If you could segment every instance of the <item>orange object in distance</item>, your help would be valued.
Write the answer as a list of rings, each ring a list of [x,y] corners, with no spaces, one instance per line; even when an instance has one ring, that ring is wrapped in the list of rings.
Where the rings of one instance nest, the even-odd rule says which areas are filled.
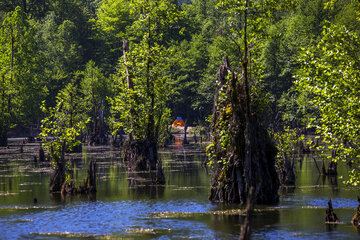
[[[172,125],[175,127],[184,127],[185,126],[185,122],[183,121],[181,117],[177,117],[177,118],[173,123]]]

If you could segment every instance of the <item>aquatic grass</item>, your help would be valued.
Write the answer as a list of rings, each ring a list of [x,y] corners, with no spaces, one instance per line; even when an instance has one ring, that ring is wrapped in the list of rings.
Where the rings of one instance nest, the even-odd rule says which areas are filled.
[[[34,221],[33,217],[32,219],[22,219],[14,220],[13,223],[20,223],[33,222]]]
[[[0,196],[6,196],[17,195],[20,193],[3,192],[0,192]]]
[[[151,218],[170,219],[175,219],[190,218],[202,216],[216,215],[237,216],[246,216],[246,209],[230,209],[228,210],[219,210],[203,212],[158,212],[152,213],[148,216]],[[254,209],[254,213],[256,214],[260,214],[265,212],[276,211],[279,209],[270,207],[268,208]]]
[[[0,212],[5,211],[10,211],[27,210],[52,210],[57,209],[60,207],[58,206],[0,206]]]
[[[137,227],[139,228],[134,228],[126,229],[125,232],[135,234],[151,234],[156,235],[161,234],[166,234],[170,232],[172,230],[170,229],[163,229],[149,228],[145,228]]]
[[[32,232],[29,234],[36,235],[42,237],[54,237],[67,238],[86,239],[119,239],[119,236],[112,234],[96,234],[84,233],[80,233],[60,232],[52,232],[44,233],[36,232]]]

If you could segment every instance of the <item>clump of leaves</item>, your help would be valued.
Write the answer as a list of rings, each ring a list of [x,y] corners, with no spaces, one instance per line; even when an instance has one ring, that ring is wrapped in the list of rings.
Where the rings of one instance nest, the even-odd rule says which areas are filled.
[[[275,139],[277,150],[278,150],[276,158],[276,166],[278,167],[283,160],[283,156],[285,155],[291,159],[294,158],[295,154],[297,153],[297,149],[299,145],[304,139],[304,135],[299,135],[296,131],[296,129],[290,129],[290,127],[284,127],[284,130],[281,132],[277,132],[272,134],[274,139]]]
[[[58,168],[58,164],[64,164],[65,151],[72,151],[77,145],[81,144],[79,137],[89,119],[84,119],[81,109],[79,106],[79,98],[77,94],[77,88],[73,83],[69,83],[57,96],[56,106],[47,108],[46,109],[45,102],[43,102],[41,108],[46,116],[41,122],[42,123],[41,128],[42,130],[40,134],[44,147],[48,152],[52,161],[54,169]]]

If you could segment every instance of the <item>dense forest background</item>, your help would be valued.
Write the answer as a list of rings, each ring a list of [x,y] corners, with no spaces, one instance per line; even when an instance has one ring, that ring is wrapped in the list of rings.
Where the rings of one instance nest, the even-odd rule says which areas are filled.
[[[26,130],[28,136],[41,125],[41,120],[61,107],[68,106],[63,116],[68,118],[70,127],[81,121],[84,125],[78,128],[83,132],[102,132],[115,133],[122,129],[139,133],[148,131],[139,122],[148,120],[147,116],[152,116],[158,128],[170,123],[178,116],[184,117],[189,125],[208,125],[207,121],[212,111],[218,69],[226,55],[235,71],[241,72],[242,47],[241,28],[243,19],[230,11],[230,6],[236,5],[234,1],[200,0],[185,1],[69,0],[27,0],[9,1],[0,1],[0,145],[6,145],[6,137],[16,134],[16,129]],[[287,3],[285,8],[266,9],[266,1],[253,1],[255,6],[265,6],[251,9],[250,16],[263,12],[265,17],[256,19],[249,28],[249,63],[251,82],[251,96],[260,104],[262,111],[261,120],[267,128],[277,132],[290,127],[301,132],[314,131],[347,161],[357,159],[359,155],[360,88],[359,83],[359,37],[360,32],[359,15],[359,0],[306,0],[273,2],[279,5]],[[127,49],[123,44],[125,40],[129,43]],[[124,87],[132,91],[123,91]]]

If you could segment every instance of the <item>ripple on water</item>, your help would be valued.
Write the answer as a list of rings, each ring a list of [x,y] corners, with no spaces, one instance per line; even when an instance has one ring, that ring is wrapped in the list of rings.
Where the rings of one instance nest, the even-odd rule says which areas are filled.
[[[100,234],[106,235],[118,232],[129,233],[141,233],[141,229],[153,229],[154,233],[162,235],[163,230],[173,229],[173,224],[178,231],[184,228],[184,224],[191,225],[188,221],[183,222],[175,219],[170,221],[167,219],[159,219],[155,221],[147,216],[152,212],[168,211],[205,212],[211,210],[214,206],[207,202],[169,201],[143,200],[134,201],[130,200],[129,201],[109,202],[93,201],[95,202],[77,202],[59,206],[55,209],[47,209],[47,207],[25,206],[21,206],[2,208],[14,211],[19,210],[30,210],[23,215],[21,219],[34,219],[26,225],[20,226],[14,230],[17,234],[24,235],[28,234],[30,228],[33,233],[53,233],[54,229],[62,233],[77,233]],[[5,222],[4,227],[12,225]],[[17,216],[12,222],[18,220]],[[41,209],[45,211],[35,211]],[[133,226],[142,226],[136,228]]]
[[[283,200],[284,203],[290,207],[299,207],[299,206],[303,208],[325,208],[328,206],[328,202],[330,198],[330,197],[325,196],[319,197],[308,196],[304,196],[300,199],[292,198],[287,198]],[[332,204],[334,208],[353,208],[357,206],[358,202],[354,199],[345,198],[337,197],[331,197]]]

